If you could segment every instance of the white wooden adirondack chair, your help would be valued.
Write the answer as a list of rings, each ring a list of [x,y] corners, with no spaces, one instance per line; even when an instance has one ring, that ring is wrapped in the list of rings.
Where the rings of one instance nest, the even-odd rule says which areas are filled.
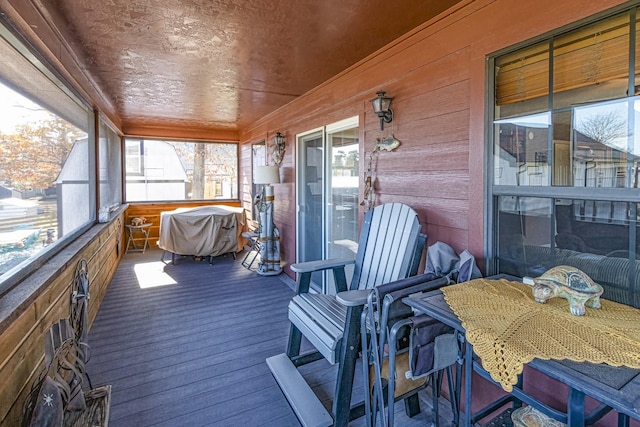
[[[425,235],[420,234],[420,225],[416,212],[408,206],[398,203],[391,203],[378,206],[366,214],[362,226],[356,258],[349,260],[333,259],[292,264],[291,269],[298,274],[296,294],[289,305],[289,316],[291,326],[287,353],[268,358],[267,362],[280,387],[303,425],[325,425],[346,426],[349,420],[364,414],[363,405],[351,408],[351,395],[356,361],[360,348],[360,318],[369,293],[376,286],[405,278],[416,273],[426,239]],[[323,357],[333,364],[339,363],[338,375],[333,403],[332,414],[328,414],[295,367],[317,360]],[[332,269],[338,295],[308,292],[312,272]],[[300,346],[302,334],[316,347],[317,351],[300,355]],[[353,277],[348,288],[345,273],[345,265],[354,264]]]

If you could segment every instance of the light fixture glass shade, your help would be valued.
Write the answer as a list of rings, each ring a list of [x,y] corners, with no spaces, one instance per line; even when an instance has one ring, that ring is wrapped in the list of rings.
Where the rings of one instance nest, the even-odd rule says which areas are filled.
[[[275,145],[279,147],[284,147],[285,143],[285,137],[280,133],[282,132],[277,132],[275,136],[273,138]]]
[[[392,99],[392,97],[386,97],[384,91],[377,91],[377,97],[371,100],[373,107],[375,113],[377,114],[381,113],[385,113],[389,111]]]
[[[256,184],[271,184],[280,183],[279,169],[278,166],[258,166],[254,169],[253,178],[253,182]]]
[[[376,114],[381,112],[381,108],[382,100],[379,98],[375,98],[371,100],[373,107],[373,109]]]
[[[282,163],[284,155],[285,149],[285,138],[280,132],[276,132],[278,133],[273,137],[274,145],[272,156],[274,162],[278,167]]]

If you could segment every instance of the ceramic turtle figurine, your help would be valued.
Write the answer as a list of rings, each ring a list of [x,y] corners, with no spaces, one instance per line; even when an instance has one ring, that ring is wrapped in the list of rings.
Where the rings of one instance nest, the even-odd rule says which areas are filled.
[[[544,303],[549,299],[555,297],[562,297],[569,301],[571,314],[581,316],[585,314],[585,305],[591,308],[599,309],[601,307],[600,298],[603,292],[602,286],[596,283],[586,274],[582,271],[574,267],[562,265],[550,269],[540,276],[534,279],[533,292],[534,299],[540,303]]]

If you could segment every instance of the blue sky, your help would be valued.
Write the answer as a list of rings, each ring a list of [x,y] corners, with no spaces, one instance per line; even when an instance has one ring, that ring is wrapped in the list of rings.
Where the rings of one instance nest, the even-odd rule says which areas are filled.
[[[29,122],[37,122],[49,118],[50,114],[48,111],[0,83],[0,132],[5,134],[14,132],[16,125]]]

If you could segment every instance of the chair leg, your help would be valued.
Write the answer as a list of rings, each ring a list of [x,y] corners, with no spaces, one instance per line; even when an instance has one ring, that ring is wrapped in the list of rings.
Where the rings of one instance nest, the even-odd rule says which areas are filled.
[[[446,368],[446,372],[449,390],[450,400],[453,416],[453,426],[458,427],[458,403],[459,397],[456,393],[454,382],[453,374],[453,370],[451,366]],[[458,381],[457,377],[455,381]]]
[[[252,259],[251,260],[248,264],[248,267],[246,268],[250,269],[257,258],[260,252],[259,251],[259,246],[258,249],[256,249]]]
[[[461,393],[463,373],[462,367],[462,363],[456,363],[455,378],[455,401],[456,409],[454,412],[454,426],[458,426],[460,422]]]
[[[254,261],[258,254],[254,254],[255,249],[255,245],[251,241],[249,244],[249,249],[245,255],[241,263],[245,268],[250,269]],[[249,259],[253,254],[253,257],[250,262]]]
[[[254,249],[250,249],[246,254],[244,258],[243,257],[242,265],[249,270],[250,270],[252,265],[257,257],[257,254],[260,252],[255,252]]]
[[[289,337],[286,354],[294,365],[297,367],[322,359],[324,356],[318,351],[302,354],[301,356],[300,351],[302,334],[296,326],[292,322],[290,325]]]
[[[405,412],[408,417],[412,418],[421,412],[419,398],[418,394],[416,393],[404,399]]]
[[[432,409],[433,425],[438,427],[439,423],[439,397],[440,391],[439,387],[441,383],[438,379],[440,372],[441,371],[437,371],[432,373],[429,375],[432,387],[432,405],[433,405]]]
[[[301,341],[302,335],[298,328],[292,323],[290,325],[289,337],[287,349],[287,356],[291,359],[295,358],[295,357],[299,356],[300,352]]]
[[[374,419],[373,413],[372,395],[368,393],[371,389],[370,373],[372,369],[376,369],[377,365],[372,365],[373,344],[375,336],[368,333],[368,325],[369,325],[367,313],[363,311],[361,318],[361,346],[363,357],[362,363],[363,377],[363,388],[365,391],[365,407],[366,427],[373,427]],[[373,399],[375,399],[375,387],[373,390]],[[375,327],[371,324],[371,330]]]
[[[256,241],[253,248],[254,252],[255,252],[248,266],[248,267],[250,270],[252,266],[255,261],[260,254],[261,250],[261,246],[260,242],[256,240]]]
[[[351,410],[351,397],[355,372],[356,362],[360,348],[360,334],[359,321],[363,310],[363,306],[348,307],[346,322],[343,334],[336,387],[332,408],[332,412],[334,419],[334,427],[346,427],[349,421]]]

